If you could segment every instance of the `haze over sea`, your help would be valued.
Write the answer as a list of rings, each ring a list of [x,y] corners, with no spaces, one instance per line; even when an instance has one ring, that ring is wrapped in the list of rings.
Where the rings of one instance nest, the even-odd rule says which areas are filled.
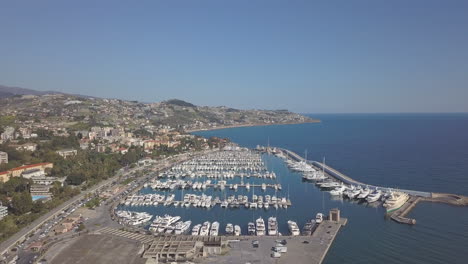
[[[194,133],[208,137],[213,136],[226,137],[241,145],[253,148],[257,145],[266,145],[269,140],[271,146],[284,147],[302,155],[308,150],[308,159],[319,160],[326,156],[326,163],[353,178],[366,183],[397,188],[436,192],[444,192],[468,195],[468,114],[321,114],[311,116],[322,120],[322,123],[235,128],[198,132]],[[466,263],[468,238],[468,209],[443,204],[421,203],[408,216],[417,219],[417,224],[413,226],[402,225],[384,218],[385,210],[381,207],[374,208],[344,200],[332,200],[327,196],[320,201],[303,199],[302,203],[308,203],[312,214],[318,210],[339,207],[342,211],[342,215],[349,218],[349,223],[339,234],[324,263]]]

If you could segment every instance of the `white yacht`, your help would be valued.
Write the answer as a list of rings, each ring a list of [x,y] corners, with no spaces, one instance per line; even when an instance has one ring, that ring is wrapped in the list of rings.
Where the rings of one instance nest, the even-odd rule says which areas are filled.
[[[322,213],[317,213],[315,221],[317,222],[315,223],[319,223],[318,224],[322,222],[324,218],[324,217]]]
[[[210,232],[210,229],[211,225],[209,221],[205,221],[207,222],[204,222],[200,230],[200,236],[208,236]]]
[[[366,200],[370,203],[378,201],[381,197],[382,195],[380,190],[377,190],[367,196]]]
[[[383,206],[386,207],[387,213],[389,213],[398,209],[409,199],[409,195],[403,192],[391,192],[389,198],[387,198]]]
[[[219,222],[216,222],[216,221],[212,223],[211,228],[209,234],[211,236],[218,236],[219,230]]]
[[[339,196],[343,194],[343,193],[346,189],[347,188],[343,185],[340,186],[331,191],[330,192],[331,195],[335,196]]]
[[[300,230],[296,222],[289,220],[288,223],[289,230],[291,234],[291,235],[296,236],[300,235]]]
[[[358,188],[357,188],[348,192],[348,196],[351,200],[352,199],[356,197],[360,194],[362,189],[360,187]]]
[[[226,231],[226,235],[232,235],[234,232],[234,228],[233,224],[229,223],[226,225],[225,233]]]
[[[239,225],[235,225],[234,228],[234,235],[236,236],[240,236],[241,234],[241,227]]]
[[[268,235],[273,236],[277,235],[278,233],[278,225],[276,217],[269,217],[268,222]]]
[[[257,236],[261,236],[265,235],[265,224],[263,218],[259,217],[256,221],[256,227],[257,233],[256,231]]]
[[[371,191],[367,186],[366,188],[361,191],[361,193],[356,197],[359,199],[365,199],[371,192]]]
[[[200,230],[202,225],[200,224],[198,224],[194,226],[191,233],[192,236],[198,236],[200,234]]]
[[[187,221],[183,222],[179,222],[175,225],[175,229],[174,233],[177,235],[181,234],[185,234],[189,229],[191,225],[192,222],[190,221]]]
[[[256,231],[255,224],[253,222],[249,222],[248,225],[248,234],[251,235],[255,235]]]

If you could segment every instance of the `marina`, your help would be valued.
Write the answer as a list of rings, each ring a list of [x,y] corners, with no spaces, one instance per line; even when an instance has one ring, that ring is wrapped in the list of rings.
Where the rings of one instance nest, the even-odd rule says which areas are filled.
[[[268,237],[313,237],[330,219],[312,207],[308,211],[306,203],[296,202],[300,186],[314,185],[321,194],[328,193],[330,200],[355,202],[370,207],[382,208],[397,222],[408,224],[415,224],[416,220],[405,217],[420,200],[432,197],[422,191],[423,196],[415,196],[418,192],[374,186],[356,182],[321,162],[308,161],[296,154],[282,149],[251,150],[243,148],[234,148],[210,154],[209,158],[203,157],[197,160],[191,160],[177,165],[177,169],[171,169],[156,176],[145,184],[140,191],[121,200],[117,210],[141,212],[146,212],[154,216],[153,220],[138,226],[147,230],[153,235],[160,236],[186,235],[198,237],[236,237],[236,239]],[[235,162],[219,161],[215,157],[221,157],[229,155]],[[175,220],[163,222],[162,228],[157,219],[167,217]],[[272,259],[285,257],[279,252],[272,252]],[[216,164],[216,171],[208,170],[208,163]],[[245,153],[256,162],[250,162],[246,159],[241,158]],[[231,164],[239,164],[242,169],[237,169]],[[292,196],[290,190],[292,184],[295,190]],[[331,239],[325,253],[333,241]],[[125,220],[121,223],[128,223],[132,221]],[[222,170],[225,163],[227,170]],[[296,204],[302,209],[295,209]],[[327,210],[322,206],[322,212]]]

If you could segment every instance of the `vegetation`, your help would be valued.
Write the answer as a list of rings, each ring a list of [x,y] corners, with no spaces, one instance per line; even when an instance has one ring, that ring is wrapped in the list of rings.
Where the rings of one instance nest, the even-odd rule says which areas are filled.
[[[61,187],[59,182],[54,183],[54,187],[51,188],[51,191],[54,195],[52,199],[46,202],[38,201],[32,201],[32,197],[27,189],[30,181],[26,179],[18,177],[16,177],[5,183],[0,183],[0,199],[4,205],[8,205],[9,207],[10,214],[0,221],[0,241],[3,241],[45,213],[51,210],[65,201],[76,195],[80,192],[78,188],[65,187]],[[11,197],[11,203],[9,203],[7,197]]]
[[[85,206],[91,209],[92,209],[100,205],[100,199],[97,197],[96,197],[92,199],[85,204]]]

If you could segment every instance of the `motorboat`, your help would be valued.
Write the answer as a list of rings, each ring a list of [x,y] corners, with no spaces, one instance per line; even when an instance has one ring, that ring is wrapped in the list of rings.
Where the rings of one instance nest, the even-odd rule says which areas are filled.
[[[300,231],[298,226],[296,222],[289,220],[288,223],[288,227],[291,234],[291,235],[296,236],[300,235]]]
[[[241,227],[239,225],[235,225],[234,228],[234,235],[236,236],[240,236],[241,234]]]
[[[200,224],[196,224],[198,225],[195,225],[192,229],[191,235],[194,236],[198,236],[200,234],[200,230],[202,225]]]
[[[232,235],[234,232],[234,228],[233,224],[229,223],[226,225],[226,227],[225,231],[226,235]]]
[[[268,222],[268,235],[273,236],[277,235],[278,233],[278,225],[276,217],[269,217]]]
[[[217,221],[213,222],[210,229],[209,236],[218,236],[219,232],[219,222],[215,222]]]
[[[324,215],[321,213],[317,213],[316,216],[315,220],[317,224],[320,224],[324,219]]]
[[[263,218],[259,217],[256,221],[256,234],[257,236],[261,236],[265,235],[265,224]]]

